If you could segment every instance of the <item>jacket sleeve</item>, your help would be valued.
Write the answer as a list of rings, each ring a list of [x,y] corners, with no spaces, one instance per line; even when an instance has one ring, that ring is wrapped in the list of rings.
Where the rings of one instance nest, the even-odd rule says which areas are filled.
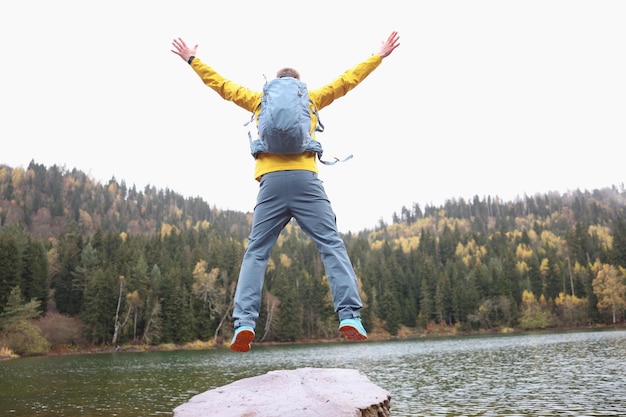
[[[220,75],[211,67],[205,64],[197,57],[191,62],[191,66],[205,84],[216,92],[224,99],[230,101],[251,112],[255,110],[261,99],[262,92],[253,91],[241,85],[227,79]]]
[[[322,109],[332,103],[334,100],[344,96],[361,82],[382,63],[382,59],[378,54],[374,54],[364,61],[351,68],[346,71],[339,77],[332,82],[318,89],[310,90],[310,97],[316,105],[318,109]]]

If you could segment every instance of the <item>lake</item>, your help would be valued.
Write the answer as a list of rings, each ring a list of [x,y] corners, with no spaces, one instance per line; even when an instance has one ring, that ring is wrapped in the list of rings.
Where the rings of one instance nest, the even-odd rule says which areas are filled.
[[[199,393],[248,377],[264,374],[272,370],[308,367],[357,369],[391,394],[391,409],[393,417],[414,416],[626,416],[626,330],[475,336],[360,343],[330,343],[310,345],[254,346],[250,353],[239,354],[223,348],[214,350],[100,354],[27,358],[0,362],[0,415],[17,417],[48,416],[119,416],[124,417],[171,416],[174,408]]]

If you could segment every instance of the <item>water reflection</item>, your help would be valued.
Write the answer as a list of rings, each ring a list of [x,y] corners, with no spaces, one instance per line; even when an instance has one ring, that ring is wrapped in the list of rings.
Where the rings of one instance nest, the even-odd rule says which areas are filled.
[[[18,417],[31,416],[121,416],[128,417],[170,415],[174,408],[198,393],[224,385],[239,379],[263,374],[273,370],[309,367],[357,369],[392,394],[392,412],[394,416],[539,416],[547,415],[588,416],[626,416],[626,331],[606,331],[557,334],[449,338],[445,339],[265,347],[255,346],[249,354],[238,354],[225,350],[109,354],[25,359],[0,363],[0,414]]]

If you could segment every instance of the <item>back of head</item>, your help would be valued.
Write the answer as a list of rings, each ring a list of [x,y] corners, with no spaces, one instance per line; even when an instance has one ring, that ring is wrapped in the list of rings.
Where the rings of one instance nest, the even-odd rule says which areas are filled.
[[[291,77],[299,80],[300,78],[299,72],[292,68],[286,67],[279,70],[276,75],[277,78],[287,77]]]

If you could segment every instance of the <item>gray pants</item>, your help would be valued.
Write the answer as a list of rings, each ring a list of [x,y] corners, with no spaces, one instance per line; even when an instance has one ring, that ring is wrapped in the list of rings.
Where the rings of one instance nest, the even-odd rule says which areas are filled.
[[[261,179],[248,246],[244,255],[235,295],[233,316],[235,328],[244,325],[255,327],[259,315],[265,272],[271,251],[281,231],[292,217],[296,219],[301,228],[316,244],[324,266],[333,298],[335,312],[337,312],[340,320],[360,316],[359,310],[362,304],[358,291],[357,280],[344,244],[339,235],[336,225],[336,218],[322,184],[314,172],[301,170],[281,171],[265,174]]]

